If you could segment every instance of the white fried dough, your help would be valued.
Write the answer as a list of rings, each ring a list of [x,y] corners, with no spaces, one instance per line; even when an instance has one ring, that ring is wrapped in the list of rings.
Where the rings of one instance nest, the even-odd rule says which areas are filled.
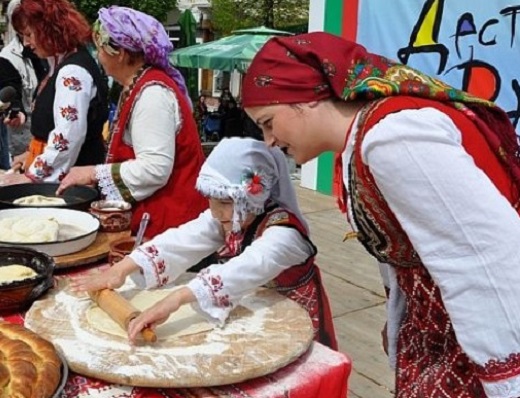
[[[43,196],[44,195],[31,195],[29,196],[22,197],[13,201],[13,204],[25,205],[30,206],[43,206],[62,205],[67,203],[63,198]]]
[[[16,264],[11,265],[3,266],[0,267],[0,283],[11,282],[23,280],[35,277],[37,274],[32,268],[22,265]]]
[[[58,240],[59,224],[57,220],[52,217],[42,217],[32,216],[30,217],[7,217],[3,219],[0,219],[0,241],[18,243],[41,243],[54,242]]]

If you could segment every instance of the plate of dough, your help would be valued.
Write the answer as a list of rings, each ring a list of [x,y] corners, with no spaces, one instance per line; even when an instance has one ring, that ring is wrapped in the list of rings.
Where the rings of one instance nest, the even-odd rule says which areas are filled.
[[[50,208],[33,208],[27,207],[25,208],[0,210],[0,246],[15,246],[28,247],[42,252],[52,256],[58,256],[73,253],[83,249],[90,245],[96,238],[99,227],[99,222],[97,218],[86,212],[68,209]]]

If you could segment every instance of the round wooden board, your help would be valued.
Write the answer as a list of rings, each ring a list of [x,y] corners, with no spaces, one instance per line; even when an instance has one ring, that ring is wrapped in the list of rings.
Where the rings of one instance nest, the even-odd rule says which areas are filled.
[[[108,256],[110,249],[110,243],[116,240],[127,237],[131,235],[131,230],[110,233],[106,232],[98,232],[98,233],[94,242],[86,248],[78,252],[66,255],[53,257],[55,261],[56,267],[58,269],[91,264],[106,258]]]
[[[102,332],[92,327],[87,321],[86,312],[93,302],[85,297],[79,298],[65,286],[60,286],[43,299],[35,302],[25,316],[25,326],[54,343],[64,353],[70,369],[77,373],[114,383],[157,388],[204,387],[236,383],[271,373],[292,362],[307,350],[313,340],[313,328],[308,313],[296,303],[271,289],[260,289],[256,292],[243,298],[239,306],[233,310],[224,327],[201,333],[158,342],[150,345],[130,346],[127,339]],[[133,286],[126,291],[124,287],[118,291],[128,299],[138,292]]]

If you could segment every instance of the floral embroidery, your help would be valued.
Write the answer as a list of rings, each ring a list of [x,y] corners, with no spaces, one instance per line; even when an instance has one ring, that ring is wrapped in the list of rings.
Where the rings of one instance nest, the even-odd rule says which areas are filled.
[[[314,87],[314,91],[317,95],[318,94],[325,91],[329,88],[329,85],[326,83],[322,83],[324,84],[320,84]]]
[[[64,87],[67,87],[70,91],[74,91],[78,92],[82,90],[82,85],[80,80],[75,77],[64,77],[63,79],[63,83]]]
[[[34,173],[37,178],[40,179],[47,177],[52,174],[53,168],[49,166],[47,162],[40,157],[37,157],[34,163]]]
[[[72,106],[66,106],[68,107],[64,107],[60,108],[60,112],[62,117],[66,119],[68,121],[74,121],[78,120],[78,109]]]
[[[53,144],[54,148],[60,152],[62,152],[68,150],[68,146],[69,142],[67,139],[65,139],[62,133],[55,133],[54,136],[53,140]]]
[[[296,57],[294,53],[288,50],[286,53],[286,56],[289,58],[296,59]]]
[[[156,267],[159,273],[161,274],[165,272],[166,268],[165,261],[163,260],[161,260],[156,263]]]
[[[232,305],[229,298],[228,294],[219,294],[224,287],[221,275],[210,275],[209,269],[205,269],[200,272],[197,277],[201,279],[204,284],[209,287],[211,294],[213,298],[213,303],[218,307],[229,307]]]
[[[269,87],[273,79],[271,76],[263,75],[262,75],[254,78],[255,85],[258,87]]]
[[[60,182],[66,177],[67,173],[64,171],[63,171],[59,174],[58,178],[58,182],[59,180]]]
[[[335,76],[336,74],[336,67],[333,63],[326,59],[322,62],[322,68],[325,75],[331,78]]]
[[[146,247],[145,250],[146,253],[153,257],[157,257],[159,252],[155,245],[151,245]]]
[[[262,176],[256,172],[248,168],[242,176],[242,183],[246,188],[247,192],[253,195],[256,195],[262,193],[264,189],[263,180]]]
[[[299,38],[295,40],[295,43],[299,45],[307,45],[311,43],[311,41],[307,39],[301,39]]]

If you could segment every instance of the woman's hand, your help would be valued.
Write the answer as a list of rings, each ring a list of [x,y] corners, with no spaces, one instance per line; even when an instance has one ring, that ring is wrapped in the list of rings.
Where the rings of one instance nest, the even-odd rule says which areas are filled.
[[[8,116],[4,118],[4,124],[8,126],[16,128],[22,126],[26,121],[26,117],[24,113],[22,112],[18,112],[16,116],[11,118],[8,113]]]
[[[22,165],[22,169],[25,164],[26,160],[29,155],[29,152],[27,151],[15,156],[14,155],[12,162],[12,166],[10,167],[14,167],[20,164]]]
[[[151,327],[153,330],[158,325],[165,322],[171,314],[179,309],[181,305],[195,301],[196,299],[193,293],[188,287],[184,286],[176,290],[163,299],[158,302],[154,305],[143,312],[137,317],[130,322],[128,329],[128,336],[131,344],[135,344],[138,334],[146,327]]]
[[[88,274],[80,275],[72,278],[70,285],[72,291],[79,292],[95,291],[103,289],[117,289],[123,285],[128,275],[140,268],[130,257],[125,257],[123,260],[115,264],[107,270],[105,271]]]
[[[96,179],[95,166],[83,166],[79,167],[73,167],[61,182],[56,192],[56,195],[59,196],[69,187],[79,185],[94,185],[97,181]]]

